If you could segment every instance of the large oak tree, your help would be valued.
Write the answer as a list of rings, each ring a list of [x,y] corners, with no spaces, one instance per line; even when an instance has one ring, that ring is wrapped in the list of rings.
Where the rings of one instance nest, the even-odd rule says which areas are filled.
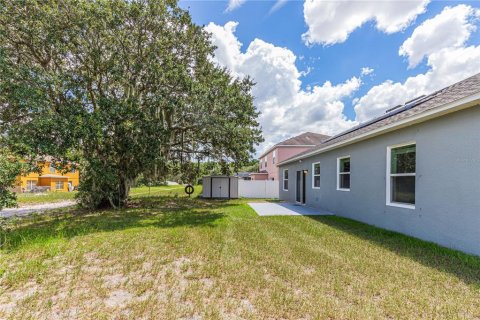
[[[191,163],[205,158],[231,162],[241,165],[249,159],[255,145],[262,140],[251,92],[252,80],[233,78],[227,70],[219,68],[212,63],[213,48],[208,35],[202,28],[192,23],[188,12],[178,8],[176,1],[170,0],[21,0],[0,0],[0,131],[11,149],[26,158],[33,160],[48,155],[63,161],[59,166],[65,165],[67,160],[80,164],[81,170],[80,202],[87,207],[111,206],[125,207],[131,184],[137,176],[158,166],[166,168],[169,162]]]

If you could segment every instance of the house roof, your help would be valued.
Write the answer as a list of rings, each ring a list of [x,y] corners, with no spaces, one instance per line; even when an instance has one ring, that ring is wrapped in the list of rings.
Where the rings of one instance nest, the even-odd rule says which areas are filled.
[[[260,175],[267,174],[269,173],[265,170],[263,170],[259,172],[253,172],[249,174],[251,175]]]
[[[251,173],[252,172],[237,172],[235,175],[235,176],[240,177],[249,177]]]
[[[280,165],[295,161],[351,143],[368,138],[381,132],[387,132],[407,126],[418,120],[423,116],[427,119],[432,116],[441,112],[445,112],[466,103],[470,106],[476,105],[480,103],[480,96],[476,97],[480,91],[480,73],[428,95],[419,97],[413,100],[408,101],[403,105],[392,108],[383,115],[361,124],[328,139],[311,149],[296,155],[279,163]]]
[[[259,158],[261,158],[268,153],[277,147],[282,146],[305,146],[312,147],[318,145],[323,141],[331,137],[326,135],[310,132],[305,132],[301,134],[287,139],[276,144],[265,151]]]
[[[285,140],[275,145],[280,145],[284,146],[289,145],[317,145],[319,144],[323,141],[331,137],[326,135],[310,132],[306,132],[299,135]]]

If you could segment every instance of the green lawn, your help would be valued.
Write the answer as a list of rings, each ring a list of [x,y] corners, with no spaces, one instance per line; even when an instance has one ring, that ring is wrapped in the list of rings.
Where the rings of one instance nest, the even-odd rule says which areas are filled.
[[[17,202],[19,206],[44,203],[58,202],[68,200],[74,200],[76,192],[47,192],[45,193],[35,193],[37,194],[29,193],[23,193],[17,194]]]
[[[0,252],[0,318],[132,319],[141,318],[164,319],[327,319],[411,319],[415,318],[476,319],[480,318],[480,259],[397,234],[338,217],[259,217],[248,207],[246,200],[211,201],[161,194],[149,197],[137,195],[127,210],[89,212],[74,210],[7,223]]]
[[[17,198],[19,206],[29,205],[33,204],[46,203],[56,202],[68,200],[74,200],[77,192],[47,192],[45,193],[40,193],[36,194],[28,193],[22,193],[17,195]],[[157,187],[150,187],[152,188],[145,187],[133,188],[131,191],[131,196],[134,197],[139,196],[139,197],[159,195],[167,195],[184,194],[184,186],[161,186]]]

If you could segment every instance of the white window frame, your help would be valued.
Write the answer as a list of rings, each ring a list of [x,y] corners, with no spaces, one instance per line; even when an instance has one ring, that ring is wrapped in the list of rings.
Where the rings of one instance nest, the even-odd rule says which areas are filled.
[[[315,187],[314,183],[315,179],[316,176],[320,177],[321,175],[321,169],[320,170],[320,174],[315,174],[315,165],[317,165],[317,164],[321,167],[320,162],[314,162],[316,163],[312,163],[312,189],[320,189],[320,186],[316,187]],[[320,181],[320,184],[321,186],[321,182]],[[321,180],[321,178],[319,179]]]
[[[400,203],[391,201],[391,177],[396,176],[416,176],[416,172],[414,173],[391,174],[391,153],[392,149],[395,149],[401,147],[412,145],[416,145],[416,141],[412,141],[404,143],[388,146],[387,145],[386,168],[386,206],[390,206],[403,208],[415,210],[415,204]]]
[[[64,182],[62,181],[56,181],[55,184],[55,190],[64,190]],[[60,183],[62,187],[60,188],[58,188],[58,186]]]
[[[267,154],[264,159],[265,168],[267,168],[268,163],[268,159]]]
[[[284,191],[288,191],[288,187],[286,190],[285,187],[285,179],[288,183],[289,178],[285,178],[285,172],[288,172],[288,169],[283,169],[282,184],[282,190]]]
[[[49,172],[51,173],[55,173],[56,171],[56,170],[55,166],[52,162],[49,167]]]
[[[37,181],[35,180],[27,180],[26,185],[26,190],[30,191],[34,189],[37,185]]]
[[[275,164],[276,160],[276,150],[273,150],[272,157],[272,164]]]
[[[350,176],[350,187],[351,185],[351,166],[349,172],[346,172],[340,173],[340,160],[348,158],[350,158],[350,167],[351,165],[351,156],[349,155],[345,156],[339,157],[337,159],[337,175],[336,173],[337,179],[337,191],[350,191],[350,188],[340,188],[340,178],[339,180],[340,174],[349,174]]]

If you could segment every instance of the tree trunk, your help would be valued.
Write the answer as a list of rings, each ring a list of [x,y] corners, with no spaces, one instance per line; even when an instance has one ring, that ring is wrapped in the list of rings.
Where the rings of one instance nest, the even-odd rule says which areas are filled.
[[[127,206],[127,202],[131,184],[131,180],[121,174],[120,177],[118,189],[118,207],[120,208],[124,208]]]

